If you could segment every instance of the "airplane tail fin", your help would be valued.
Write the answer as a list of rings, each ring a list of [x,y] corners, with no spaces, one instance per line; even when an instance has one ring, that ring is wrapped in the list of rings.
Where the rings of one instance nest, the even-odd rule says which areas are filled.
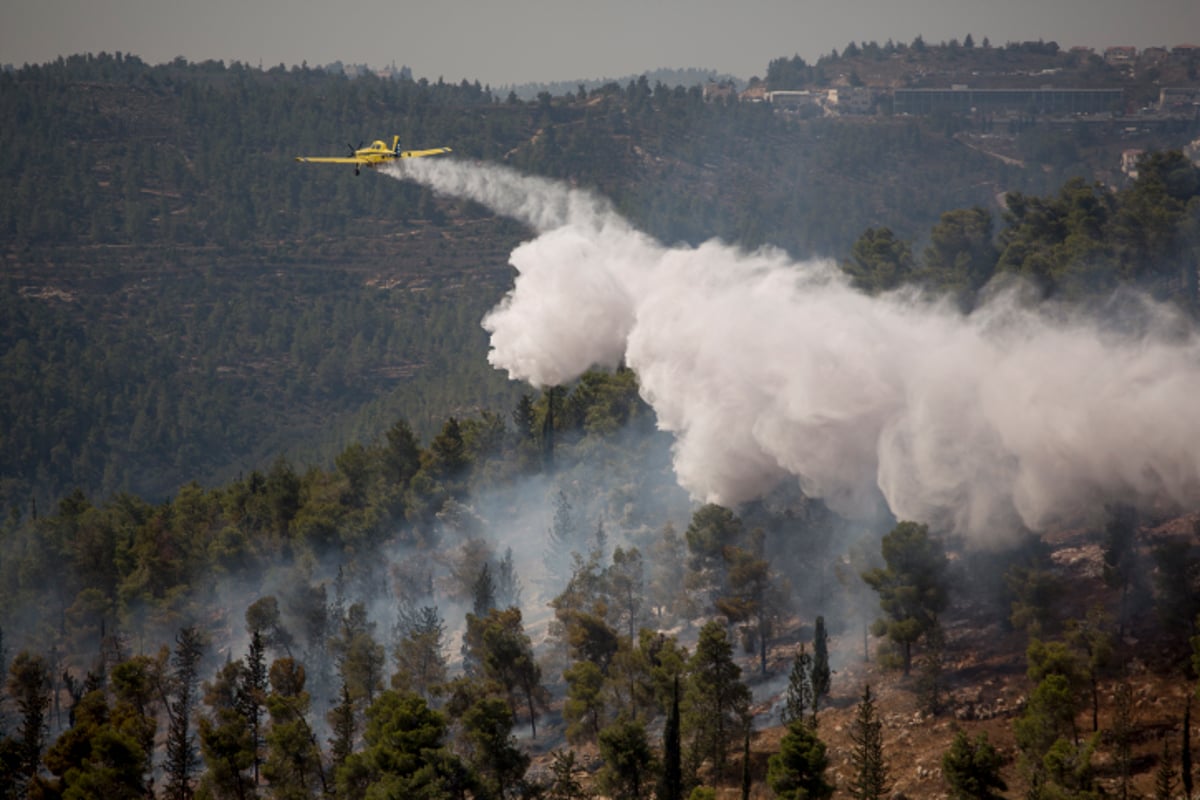
[[[399,152],[399,146],[400,136],[395,134],[393,144],[393,153],[398,154]]]

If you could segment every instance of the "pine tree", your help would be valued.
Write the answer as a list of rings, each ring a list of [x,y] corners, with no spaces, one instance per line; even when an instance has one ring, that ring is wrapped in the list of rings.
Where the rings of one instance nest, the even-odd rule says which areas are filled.
[[[478,575],[472,587],[472,610],[476,617],[485,617],[493,609],[497,607],[497,599],[495,583],[491,575],[490,565],[485,562],[482,566]]]
[[[547,532],[546,539],[547,543],[545,557],[547,565],[553,574],[563,578],[569,575],[572,554],[577,548],[578,529],[573,513],[573,508],[565,492],[560,490],[555,494],[552,524]]]
[[[863,574],[863,580],[878,592],[881,610],[886,614],[873,625],[875,635],[885,635],[901,647],[904,674],[908,675],[911,668],[911,646],[934,625],[938,616],[948,602],[945,574],[948,563],[942,544],[929,536],[928,527],[912,522],[901,522],[883,539],[881,549],[886,565]]]
[[[329,750],[332,768],[335,773],[345,762],[354,750],[356,731],[356,719],[354,703],[347,685],[343,680],[341,687],[340,702],[329,711],[327,719],[332,735],[329,741]]]
[[[397,670],[392,679],[393,688],[415,691],[428,701],[432,697],[435,687],[447,680],[447,665],[443,650],[445,626],[435,606],[423,606],[405,630],[394,652]]]
[[[307,719],[311,702],[310,694],[305,690],[306,674],[303,665],[290,658],[280,658],[273,663],[269,672],[271,691],[266,701],[271,723],[266,735],[266,755],[262,769],[263,776],[271,786],[274,797],[310,797],[319,792],[329,794],[318,741]]]
[[[263,723],[265,716],[265,702],[269,687],[266,660],[266,646],[262,634],[257,628],[251,631],[251,639],[245,662],[245,668],[243,678],[243,689],[239,696],[240,710],[249,722],[254,753],[253,765],[254,783],[258,784],[262,759],[263,737]]]
[[[986,734],[981,734],[972,742],[963,731],[959,730],[942,760],[943,774],[950,790],[952,800],[999,800],[1003,796],[998,793],[1007,790],[1007,785],[1000,775],[1000,768],[1003,760],[1001,755],[990,743]]]
[[[527,393],[523,393],[512,413],[512,417],[517,437],[519,442],[531,442],[535,440],[535,429],[536,415],[533,398]]]
[[[1155,800],[1172,800],[1173,793],[1177,776],[1170,748],[1170,737],[1164,737],[1162,753],[1155,774],[1155,783],[1154,796]]]
[[[728,748],[740,731],[749,710],[750,691],[741,680],[741,669],[733,659],[732,649],[722,625],[716,621],[710,621],[701,630],[695,651],[688,663],[689,684],[686,696],[687,710],[685,720],[691,742],[689,757],[690,771],[694,773],[706,758],[712,765],[717,776],[724,776]]]
[[[9,668],[7,679],[7,690],[16,702],[17,709],[21,717],[13,760],[20,766],[16,782],[18,789],[36,775],[44,746],[47,715],[51,702],[51,688],[50,671],[43,657],[23,651],[16,656]]]
[[[643,722],[619,719],[599,733],[599,751],[604,765],[597,777],[597,784],[606,796],[618,800],[641,800],[652,775],[654,755],[646,737]]]
[[[557,750],[552,754],[551,773],[551,780],[545,795],[548,800],[580,800],[589,796],[575,774],[578,767],[574,750]]]
[[[1132,751],[1134,722],[1133,717],[1133,695],[1132,688],[1128,680],[1122,680],[1115,689],[1113,730],[1114,752],[1113,760],[1119,779],[1117,796],[1122,800],[1128,800],[1130,793],[1132,762]]]
[[[507,546],[505,553],[496,570],[495,589],[496,601],[499,607],[506,608],[521,605],[521,582],[516,573],[512,548]]]
[[[825,745],[818,737],[815,731],[800,718],[788,724],[788,730],[780,742],[780,751],[768,760],[767,782],[780,800],[821,800],[832,795],[835,788],[824,779],[828,763]]]
[[[172,658],[171,693],[167,703],[168,723],[164,769],[167,781],[166,796],[172,800],[189,800],[192,795],[191,778],[200,765],[195,738],[191,725],[191,714],[196,701],[199,664],[203,649],[203,639],[198,629],[193,626],[182,628],[176,638],[176,648]]]
[[[781,721],[786,726],[796,721],[804,721],[806,711],[814,706],[811,673],[812,663],[811,657],[806,653],[804,644],[802,643],[794,659],[789,678],[784,705],[781,711]]]
[[[882,724],[878,717],[870,687],[866,684],[850,732],[852,746],[851,762],[854,773],[847,791],[857,800],[881,800],[889,790],[888,770],[883,751]]]
[[[206,768],[200,784],[205,792],[220,797],[245,798],[255,785],[252,771],[256,758],[250,721],[244,712],[243,697],[245,690],[245,667],[244,662],[228,660],[213,682],[205,682],[203,700],[210,710],[209,715],[199,715],[198,728],[201,750]]]

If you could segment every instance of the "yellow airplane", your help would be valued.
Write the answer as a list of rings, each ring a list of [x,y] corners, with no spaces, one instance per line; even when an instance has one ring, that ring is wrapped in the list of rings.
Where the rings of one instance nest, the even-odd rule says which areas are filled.
[[[356,176],[360,171],[360,167],[365,166],[373,169],[380,164],[396,159],[424,157],[452,152],[450,147],[443,147],[421,150],[399,151],[399,138],[397,134],[390,149],[383,140],[376,140],[369,146],[356,148],[350,146],[351,155],[347,157],[296,157],[296,161],[308,163],[323,163],[354,164]]]

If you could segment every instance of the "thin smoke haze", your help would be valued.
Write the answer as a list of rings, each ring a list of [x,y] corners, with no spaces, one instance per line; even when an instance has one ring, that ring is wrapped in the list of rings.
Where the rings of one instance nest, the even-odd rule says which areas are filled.
[[[554,181],[522,175],[505,167],[423,159],[386,169],[389,175],[421,181],[442,193],[469,198],[530,225],[538,234],[510,255],[518,274],[513,289],[482,323],[491,336],[490,363],[536,386],[561,385],[594,366],[626,364],[637,372],[643,397],[656,411],[659,427],[675,434],[674,467],[679,482],[695,499],[733,505],[762,495],[787,479],[847,516],[872,513],[881,496],[893,514],[990,541],[1023,526],[1035,530],[1085,517],[1116,501],[1161,510],[1195,507],[1200,500],[1200,338],[1162,308],[1145,303],[1137,332],[1119,335],[1093,317],[1020,302],[1017,291],[999,292],[970,315],[907,291],[873,298],[854,290],[831,261],[798,262],[772,248],[748,253],[714,240],[697,247],[666,247],[623,221],[605,200]]]

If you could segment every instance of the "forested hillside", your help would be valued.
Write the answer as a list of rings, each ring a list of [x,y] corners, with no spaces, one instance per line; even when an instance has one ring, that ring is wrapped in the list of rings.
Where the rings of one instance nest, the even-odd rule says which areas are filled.
[[[187,480],[221,481],[269,464],[276,453],[325,465],[350,439],[378,437],[394,416],[405,416],[422,434],[433,434],[447,412],[509,405],[519,390],[486,365],[478,321],[510,285],[507,254],[528,232],[470,203],[437,197],[419,185],[292,161],[297,154],[336,154],[367,139],[398,133],[406,146],[451,145],[457,158],[496,161],[598,190],[641,228],[667,242],[698,243],[714,236],[751,248],[768,243],[795,254],[847,257],[863,230],[885,226],[919,252],[942,211],[975,206],[992,209],[999,191],[1053,192],[1069,174],[1091,175],[1090,161],[1109,149],[1084,146],[1042,148],[1048,159],[1017,166],[955,142],[945,119],[788,120],[761,104],[704,102],[700,91],[637,80],[525,103],[478,85],[346,76],[314,69],[176,62],[152,67],[129,55],[78,56],[0,74],[0,243],[3,247],[3,437],[0,497],[26,514],[35,498],[46,507],[74,487],[103,496],[122,489],[162,499]]]
[[[797,257],[833,254],[856,286],[855,303],[888,303],[903,316],[970,320],[999,278],[1024,277],[1028,302],[1056,322],[1083,304],[1113,309],[1103,335],[1133,340],[1120,354],[1189,356],[1200,259],[1200,170],[1174,148],[1144,155],[1135,181],[1103,185],[1076,171],[1111,144],[1020,165],[963,145],[951,135],[967,120],[791,120],[760,104],[705,103],[700,92],[638,82],[521,104],[482,88],[219,64],[146,65],[131,57],[78,57],[1,76],[0,172],[4,255],[0,414],[6,516],[0,528],[0,797],[333,797],[715,797],[941,796],[992,797],[1006,788],[1044,798],[1191,794],[1190,704],[1199,567],[1191,509],[1186,458],[1152,476],[1149,500],[1132,488],[1150,463],[1120,451],[1111,496],[1094,499],[1076,528],[985,530],[985,548],[958,530],[878,514],[843,518],[800,490],[801,474],[734,508],[687,498],[640,377],[625,366],[538,391],[511,384],[488,366],[480,318],[513,285],[508,253],[536,235],[474,203],[380,175],[293,162],[395,131],[414,146],[451,145],[456,158],[498,162],[602,193],[637,227],[681,251],[717,235],[748,249],[771,243]],[[1029,363],[1003,359],[998,409],[1054,416],[1071,396],[1063,377],[1021,394]],[[1164,359],[1133,373],[1174,414],[1192,362]],[[1147,335],[1148,317],[1107,302],[1126,288],[1164,300]],[[1106,431],[1089,419],[1052,444],[1088,443]],[[968,479],[991,484],[1016,457],[1000,456]],[[1147,426],[1149,444],[1178,453],[1165,428]],[[1069,484],[1077,477],[1057,450],[1049,459]],[[952,391],[965,385],[962,360],[948,371]]]

